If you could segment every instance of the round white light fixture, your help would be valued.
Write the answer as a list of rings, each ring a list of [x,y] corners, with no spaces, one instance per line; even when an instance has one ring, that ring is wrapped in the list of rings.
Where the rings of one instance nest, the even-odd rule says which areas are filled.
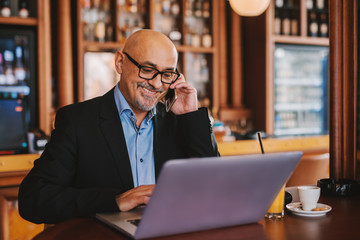
[[[269,5],[271,0],[229,0],[230,5],[233,10],[238,14],[242,16],[257,16],[261,14],[267,9]]]

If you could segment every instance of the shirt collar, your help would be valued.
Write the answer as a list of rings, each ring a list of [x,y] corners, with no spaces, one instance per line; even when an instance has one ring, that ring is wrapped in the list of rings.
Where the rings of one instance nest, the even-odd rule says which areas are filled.
[[[121,92],[119,88],[119,84],[118,84],[115,86],[114,93],[115,102],[120,116],[124,112],[129,111],[135,115],[133,111],[127,102],[125,98]],[[156,114],[156,105],[154,108],[149,111],[146,118],[148,123]]]

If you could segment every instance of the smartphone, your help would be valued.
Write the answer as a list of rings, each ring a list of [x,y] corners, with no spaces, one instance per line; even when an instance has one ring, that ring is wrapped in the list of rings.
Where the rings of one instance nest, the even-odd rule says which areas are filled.
[[[176,92],[175,89],[171,89],[169,88],[165,96],[165,102],[166,112],[168,112],[172,109],[171,108],[175,102],[177,98]]]

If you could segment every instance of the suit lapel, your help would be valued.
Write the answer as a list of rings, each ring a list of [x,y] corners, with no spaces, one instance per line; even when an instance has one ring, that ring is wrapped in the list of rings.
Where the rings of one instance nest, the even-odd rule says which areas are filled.
[[[125,139],[122,126],[116,106],[114,99],[114,88],[111,90],[102,97],[102,101],[100,107],[100,128],[109,147],[114,159],[115,164],[119,172],[120,177],[125,186],[126,189],[130,189],[134,187],[130,163]]]
[[[157,107],[156,112],[156,114],[154,118],[154,146],[153,144],[154,150],[155,171],[155,177],[157,178],[159,174],[161,167],[165,160],[165,157],[160,150],[162,149],[162,147],[166,146],[166,139],[164,135],[163,134],[164,128],[165,130],[165,121],[164,116],[165,114],[160,107]],[[159,106],[159,104],[156,105]]]

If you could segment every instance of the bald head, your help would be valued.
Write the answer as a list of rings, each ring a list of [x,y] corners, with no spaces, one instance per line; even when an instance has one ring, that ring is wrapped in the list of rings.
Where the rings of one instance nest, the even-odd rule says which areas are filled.
[[[168,37],[161,33],[153,30],[148,29],[144,29],[136,32],[131,35],[127,40],[124,47],[123,51],[135,56],[146,54],[150,54],[149,57],[153,54],[163,54],[168,55],[172,57],[175,57],[177,62],[177,52],[176,48],[172,42]]]
[[[161,81],[163,72],[174,72],[177,67],[177,62],[178,56],[176,48],[170,39],[162,33],[151,30],[140,30],[131,35],[126,42],[123,51],[118,51],[115,56],[115,67],[120,76],[119,89],[136,115],[138,121],[140,118],[140,122],[144,119],[148,111],[152,109],[157,103],[163,92],[169,88],[169,84],[165,84]],[[146,74],[146,71],[162,72],[161,74],[156,73],[152,79],[147,79],[140,75],[139,73]]]

